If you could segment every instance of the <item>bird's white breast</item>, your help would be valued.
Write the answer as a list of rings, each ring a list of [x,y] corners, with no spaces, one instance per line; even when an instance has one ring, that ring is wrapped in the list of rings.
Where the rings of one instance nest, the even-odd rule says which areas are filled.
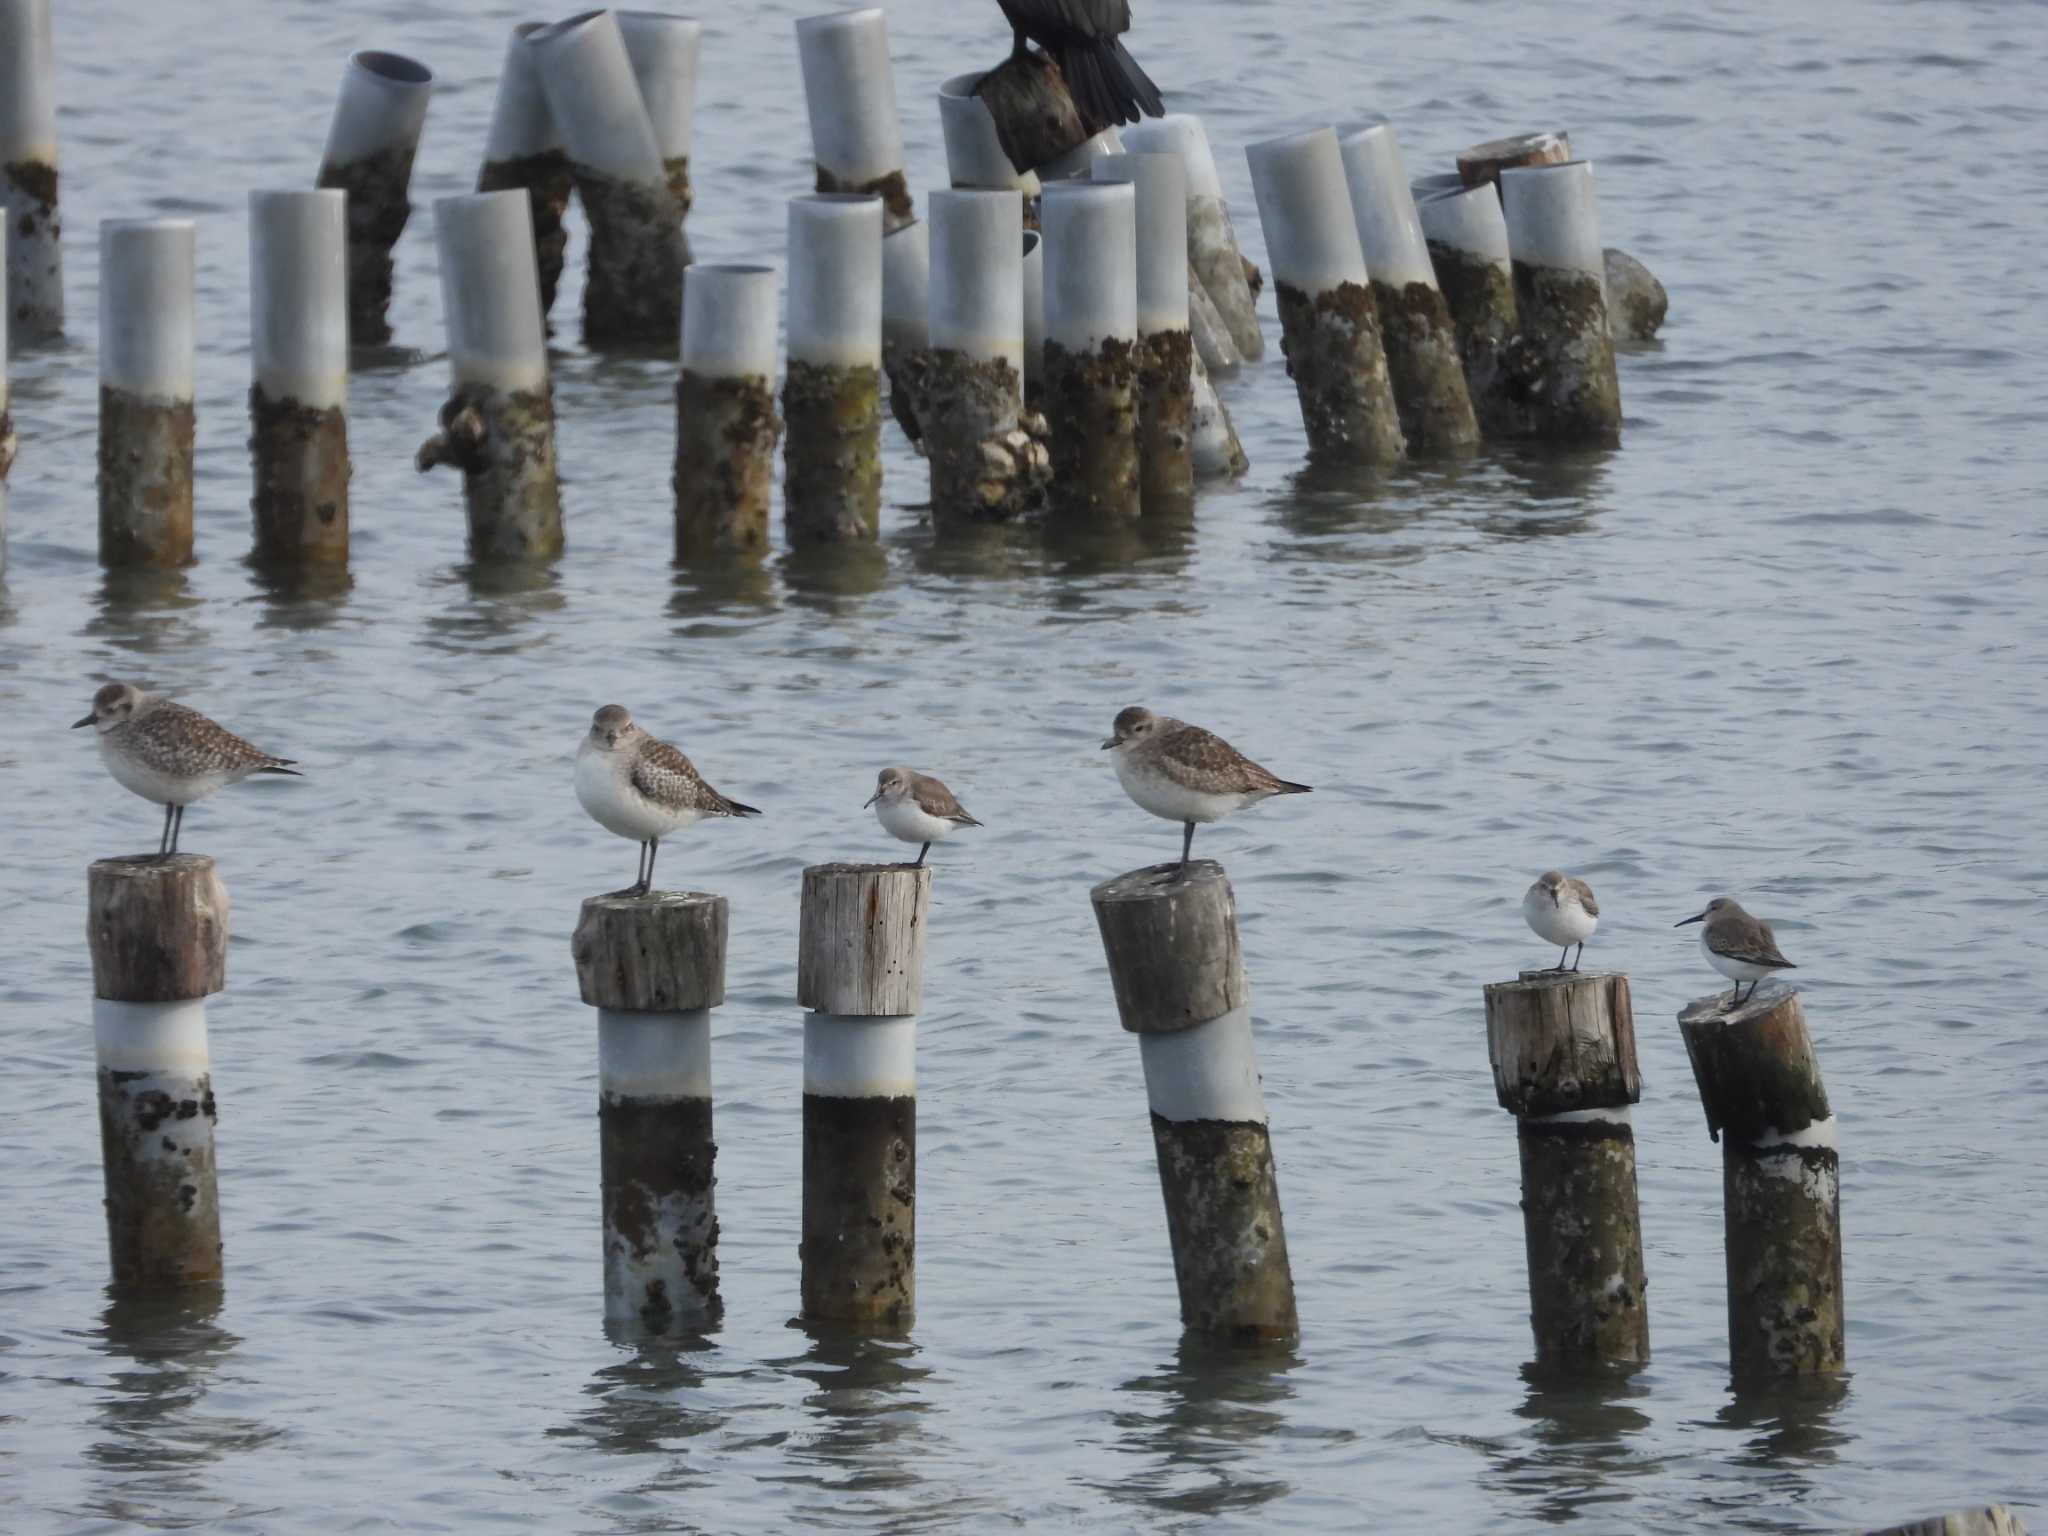
[[[1533,931],[1553,945],[1563,947],[1582,943],[1593,935],[1598,925],[1597,917],[1587,912],[1574,895],[1566,895],[1561,905],[1554,903],[1546,890],[1539,885],[1531,887],[1523,899],[1522,908],[1525,919]]]
[[[125,788],[147,800],[160,805],[189,805],[216,792],[234,779],[233,775],[218,771],[182,777],[154,769],[115,739],[112,733],[97,733],[99,752],[112,777]]]
[[[1118,749],[1113,754],[1117,776],[1122,787],[1134,802],[1153,815],[1175,822],[1211,823],[1259,797],[1235,793],[1219,794],[1191,790],[1175,782],[1164,774],[1132,760],[1128,750]]]
[[[586,743],[578,752],[574,783],[579,803],[592,818],[611,833],[638,841],[657,839],[697,819],[694,812],[679,813],[665,809],[648,800],[630,783],[630,759],[620,753],[604,751]]]
[[[942,840],[957,830],[958,824],[929,814],[918,805],[913,797],[906,796],[899,800],[878,799],[875,804],[877,819],[884,828],[899,840],[919,844]]]

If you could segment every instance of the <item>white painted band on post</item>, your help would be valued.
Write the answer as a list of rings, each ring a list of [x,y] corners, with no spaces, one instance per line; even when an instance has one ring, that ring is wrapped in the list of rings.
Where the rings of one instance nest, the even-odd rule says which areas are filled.
[[[1041,185],[1034,171],[1018,172],[1000,145],[993,117],[974,89],[984,75],[978,71],[949,78],[938,88],[938,102],[950,183],[953,187],[1019,191],[1026,196],[1036,195]]]
[[[772,381],[776,371],[776,344],[779,300],[777,272],[767,266],[694,264],[685,271],[680,367],[689,372],[712,378],[756,378]]]
[[[1042,378],[1044,357],[1045,319],[1043,272],[1043,237],[1038,230],[1024,230],[1020,277],[1022,293],[1024,342],[1023,375],[1027,385],[1036,383]]]
[[[150,399],[183,402],[193,397],[195,224],[183,219],[108,219],[100,225],[100,384]]]
[[[1351,132],[1339,141],[1355,221],[1368,270],[1377,281],[1397,288],[1417,283],[1434,288],[1435,278],[1414,200],[1409,188],[1396,134],[1390,124],[1379,123]]]
[[[1524,1117],[1522,1123],[1529,1125],[1575,1124],[1609,1124],[1627,1127],[1633,1124],[1629,1105],[1565,1111],[1550,1115]]]
[[[854,1016],[808,1013],[804,1024],[803,1091],[806,1095],[842,1098],[904,1097],[916,1095],[915,1058],[916,1016]]]
[[[55,71],[49,0],[0,0],[0,162],[37,161],[54,165],[57,157],[57,129],[54,85]]]
[[[1341,153],[1334,130],[1325,127],[1249,145],[1247,153],[1273,277],[1313,298],[1344,283],[1366,284],[1368,272],[1352,212]]]
[[[615,12],[622,37],[659,152],[666,159],[687,157],[691,150],[698,83],[702,25],[698,20],[651,11],[625,10]]]
[[[1509,168],[1500,173],[1501,199],[1511,253],[1515,261],[1591,276],[1601,281],[1604,293],[1604,258],[1600,241],[1592,161],[1576,160],[1560,164]]]
[[[1507,271],[1510,265],[1508,234],[1499,199],[1491,184],[1430,197],[1418,203],[1418,217],[1426,239],[1476,259],[1488,261]]]
[[[1036,169],[1042,185],[1060,180],[1086,178],[1094,161],[1106,155],[1124,152],[1124,145],[1119,130],[1113,125]]]
[[[1187,193],[1190,198],[1211,198],[1222,201],[1223,190],[1211,146],[1200,118],[1192,114],[1170,113],[1158,119],[1147,119],[1121,129],[1125,150],[1136,153],[1170,153],[1179,156],[1185,168]]]
[[[1044,237],[1045,339],[1073,352],[1093,354],[1109,339],[1137,341],[1136,189],[1124,182],[1071,181],[1046,185],[1041,204],[1041,227]]]
[[[351,55],[346,64],[323,155],[324,164],[343,165],[393,148],[411,150],[417,147],[427,113],[434,77],[429,67],[403,55],[367,49]]]
[[[507,392],[536,390],[547,382],[547,365],[529,194],[519,189],[442,198],[434,203],[435,228],[451,374],[456,384],[477,384]]]
[[[884,10],[874,7],[798,19],[795,25],[815,163],[841,182],[862,185],[903,169],[904,154]]]
[[[599,1087],[603,1094],[637,1100],[708,1099],[712,1096],[710,1014],[708,1008],[676,1012],[638,1012],[598,1008]]]
[[[547,100],[531,38],[545,24],[525,21],[512,28],[500,76],[484,156],[487,164],[525,158],[559,148],[559,137]]]
[[[119,1072],[157,1072],[202,1075],[210,1067],[204,998],[159,1002],[127,1002],[93,998],[94,1039],[98,1067]]]
[[[936,190],[930,196],[932,229],[929,298],[929,344],[935,348],[957,350],[980,362],[1003,358],[1023,376],[1022,202],[1016,193],[972,190]]]
[[[574,163],[601,174],[634,184],[666,184],[666,175],[651,121],[644,106],[615,13],[595,10],[542,28],[530,36],[551,114]]]
[[[845,368],[880,366],[883,316],[882,239],[882,204],[878,195],[808,194],[790,199],[788,218],[788,350],[791,361]]]
[[[1248,1007],[1241,1006],[1191,1028],[1168,1033],[1149,1032],[1138,1035],[1150,1111],[1175,1123],[1202,1120],[1265,1124],[1267,1115],[1255,1057]]]
[[[339,189],[254,191],[249,194],[251,258],[251,345],[253,381],[273,403],[288,397],[315,409],[341,408],[346,404],[349,352],[347,304],[346,194]]]
[[[923,347],[929,338],[929,226],[920,220],[884,234],[882,245],[882,310],[885,339],[893,346]]]
[[[1800,1130],[1788,1133],[1778,1131],[1775,1127],[1768,1127],[1749,1145],[1760,1150],[1781,1148],[1838,1149],[1837,1123],[1835,1117],[1829,1116]]]
[[[1188,206],[1185,163],[1179,156],[1168,153],[1106,155],[1093,163],[1092,176],[1098,182],[1127,182],[1135,188],[1137,325],[1140,336],[1189,330]]]

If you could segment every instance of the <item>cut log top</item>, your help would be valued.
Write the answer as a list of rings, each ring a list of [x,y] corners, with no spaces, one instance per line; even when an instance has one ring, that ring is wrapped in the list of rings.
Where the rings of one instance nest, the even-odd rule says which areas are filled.
[[[902,1016],[916,1013],[920,1008],[931,884],[931,868],[906,865],[825,864],[805,868],[802,878],[798,978],[799,1004],[812,1011],[849,1016]]]
[[[1497,182],[1501,171],[1510,168],[1564,163],[1573,159],[1569,136],[1563,131],[1525,134],[1486,142],[1469,148],[1457,156],[1457,168],[1464,185],[1469,188]]]
[[[1500,1105],[1520,1117],[1546,1116],[1575,1110],[1622,1107],[1640,1100],[1640,1080],[1628,979],[1622,973],[1564,973],[1523,971],[1517,981],[1491,984],[1484,988],[1489,1055]]]
[[[571,944],[583,1002],[594,1007],[633,1012],[676,1012],[715,1007],[723,1003],[729,904],[724,897],[707,893],[655,891],[644,895],[610,894],[585,899]]]
[[[1864,1536],[2025,1536],[2025,1525],[2005,1506],[1988,1506],[1975,1508],[1868,1532]]]
[[[1726,993],[1694,1001],[1678,1018],[1711,1132],[1716,1140],[1724,1129],[1738,1142],[1754,1143],[1771,1131],[1786,1136],[1829,1118],[1831,1111],[1797,993],[1784,985],[1766,983],[1738,1009],[1725,1007]]]
[[[1105,949],[1122,1027],[1134,1033],[1172,1033],[1192,1027],[1247,1004],[1248,988],[1235,920],[1234,893],[1220,863],[1206,859],[1191,862],[1186,880],[1177,879],[1178,864],[1168,863],[1135,870],[1095,886],[1090,895]]]
[[[208,996],[224,987],[230,902],[210,856],[180,853],[170,857],[128,856],[95,861],[88,871],[88,939],[93,963],[95,995],[106,1000],[133,1002],[177,1001]]]

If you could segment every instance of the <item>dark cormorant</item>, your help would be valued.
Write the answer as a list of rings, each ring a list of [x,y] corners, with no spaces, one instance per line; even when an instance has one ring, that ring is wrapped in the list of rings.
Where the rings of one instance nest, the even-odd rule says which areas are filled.
[[[1015,35],[1015,54],[1023,54],[1027,41],[1036,42],[1058,65],[1074,102],[1091,133],[1116,124],[1137,122],[1141,114],[1162,116],[1164,107],[1157,89],[1118,39],[1132,26],[1129,0],[997,0]]]

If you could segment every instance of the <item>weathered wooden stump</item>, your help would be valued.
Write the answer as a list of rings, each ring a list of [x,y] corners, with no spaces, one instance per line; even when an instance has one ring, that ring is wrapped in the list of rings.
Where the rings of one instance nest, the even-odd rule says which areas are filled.
[[[1484,988],[1489,1056],[1499,1103],[1517,1116],[1532,1322],[1538,1367],[1567,1371],[1649,1359],[1648,1315],[1630,1108],[1641,1097],[1628,980],[1618,973],[1530,972]]]
[[[1047,166],[1088,140],[1102,125],[1090,127],[1083,118],[1055,61],[1032,49],[1005,60],[1003,64],[981,76],[972,89],[993,121],[996,138],[1015,171],[1022,174]]]
[[[719,1290],[709,1010],[723,1003],[728,911],[725,898],[701,893],[655,892],[637,896],[609,895],[586,899],[571,943],[582,999],[599,1010],[600,1133],[605,1307],[608,1322],[657,1334],[701,1331],[719,1322],[724,1310]]]
[[[1967,1509],[1864,1533],[1864,1536],[2025,1536],[2025,1528],[2018,1516],[2004,1506],[1986,1506]]]
[[[1796,992],[1767,983],[1738,1008],[1727,1007],[1728,993],[1694,1001],[1678,1017],[1708,1123],[1723,1147],[1725,1240],[1731,1369],[1737,1380],[1841,1373],[1845,1365],[1837,1131]]]
[[[907,1328],[915,1312],[916,1158],[915,1015],[920,1007],[931,883],[929,866],[827,864],[803,871],[797,995],[806,1015],[804,1039],[802,1236],[800,1248],[802,1315],[807,1319],[890,1329]]]
[[[88,871],[88,938],[94,973],[94,1023],[108,1231],[114,1290],[131,1296],[220,1281],[223,1272],[214,1144],[216,1105],[211,1085],[204,998],[223,987],[230,901],[210,857],[193,854],[113,858],[95,862]]]
[[[1456,161],[1458,174],[1466,188],[1497,183],[1503,169],[1566,163],[1573,158],[1569,135],[1562,131],[1540,131],[1489,141],[1469,148],[1458,155]]]
[[[1195,1333],[1240,1343],[1295,1338],[1298,1321],[1268,1125],[1250,1029],[1249,996],[1235,922],[1234,895],[1220,864],[1200,859],[1179,879],[1177,863],[1141,868],[1095,886],[1091,894],[1123,1029],[1138,1035],[1184,1328]]]

